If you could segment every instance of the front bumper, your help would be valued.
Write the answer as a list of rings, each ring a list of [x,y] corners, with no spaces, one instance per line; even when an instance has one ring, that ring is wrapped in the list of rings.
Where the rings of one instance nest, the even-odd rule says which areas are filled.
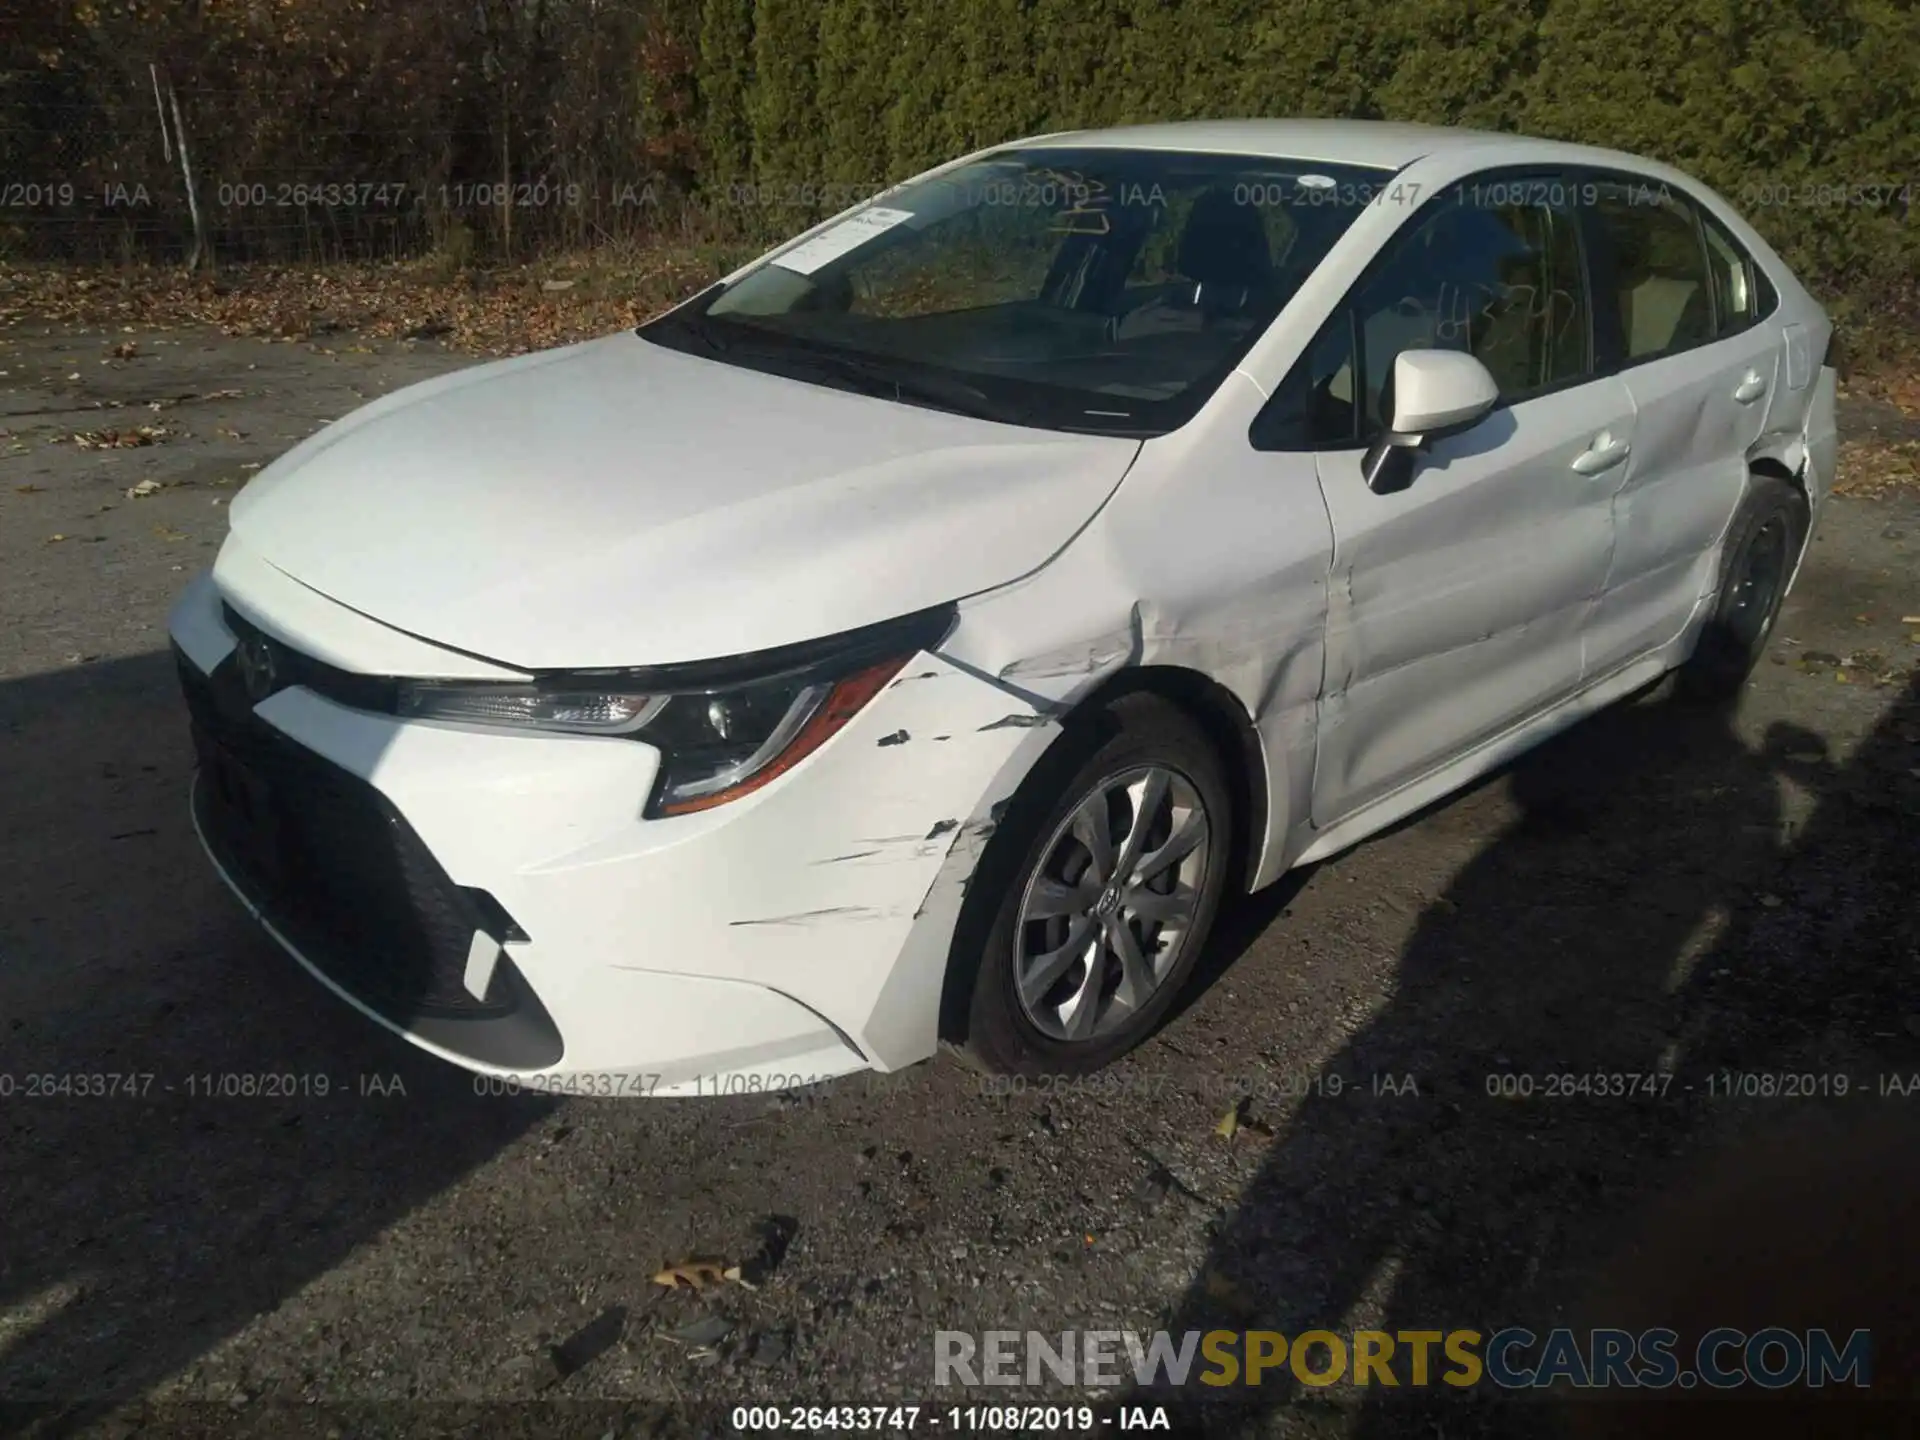
[[[690,1094],[791,1086],[866,1068],[890,1069],[930,1056],[958,899],[997,811],[1057,728],[1008,691],[929,654],[910,661],[894,684],[814,755],[762,790],[715,810],[660,821],[640,818],[655,777],[656,752],[632,739],[501,732],[414,721],[347,707],[297,685],[248,701],[222,601],[291,647],[339,654],[339,635],[306,636],[274,616],[272,591],[224,594],[205,576],[182,595],[170,623],[201,761],[193,798],[196,829],[223,878],[280,944],[336,994],[421,1047],[473,1070],[535,1081],[579,1080],[578,1093]],[[316,621],[311,592],[301,600],[301,627]]]

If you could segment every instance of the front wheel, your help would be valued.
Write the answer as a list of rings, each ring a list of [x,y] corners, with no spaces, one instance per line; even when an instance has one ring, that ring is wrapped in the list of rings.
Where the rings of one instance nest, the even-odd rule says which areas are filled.
[[[1142,692],[1124,696],[1069,729],[1012,805],[974,883],[984,937],[963,921],[955,957],[972,972],[966,1007],[966,1051],[979,1066],[1006,1075],[1079,1074],[1098,1069],[1140,1043],[1164,1017],[1193,968],[1217,914],[1232,849],[1232,803],[1218,758],[1204,733],[1168,702]]]
[[[1690,699],[1723,703],[1737,696],[1764,652],[1786,592],[1786,587],[1807,532],[1808,510],[1802,493],[1776,476],[1756,476],[1728,532],[1714,607],[1691,656],[1678,670],[1678,692]]]

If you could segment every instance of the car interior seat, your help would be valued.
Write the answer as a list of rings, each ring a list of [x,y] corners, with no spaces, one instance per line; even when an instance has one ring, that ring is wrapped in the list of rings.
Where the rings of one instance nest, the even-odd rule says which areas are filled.
[[[1272,286],[1274,273],[1267,232],[1256,207],[1239,202],[1228,187],[1214,187],[1197,196],[1178,241],[1174,268],[1178,276],[1193,285],[1189,303],[1208,315],[1238,314],[1252,307]]]

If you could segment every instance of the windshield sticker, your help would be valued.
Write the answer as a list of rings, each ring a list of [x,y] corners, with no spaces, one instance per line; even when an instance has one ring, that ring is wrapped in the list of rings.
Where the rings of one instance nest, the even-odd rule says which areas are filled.
[[[1335,188],[1337,182],[1331,177],[1319,174],[1304,174],[1297,177],[1297,184],[1305,189],[1324,190]]]
[[[871,205],[866,209],[833,226],[774,258],[772,264],[803,275],[810,275],[894,227],[915,217],[912,211]]]

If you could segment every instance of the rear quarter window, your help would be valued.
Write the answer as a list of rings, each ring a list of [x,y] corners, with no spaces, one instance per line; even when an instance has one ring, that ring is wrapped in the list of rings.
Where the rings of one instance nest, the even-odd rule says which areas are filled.
[[[1750,327],[1765,317],[1777,303],[1777,295],[1754,260],[1720,225],[1703,214],[1702,219],[1717,335],[1730,335]]]

